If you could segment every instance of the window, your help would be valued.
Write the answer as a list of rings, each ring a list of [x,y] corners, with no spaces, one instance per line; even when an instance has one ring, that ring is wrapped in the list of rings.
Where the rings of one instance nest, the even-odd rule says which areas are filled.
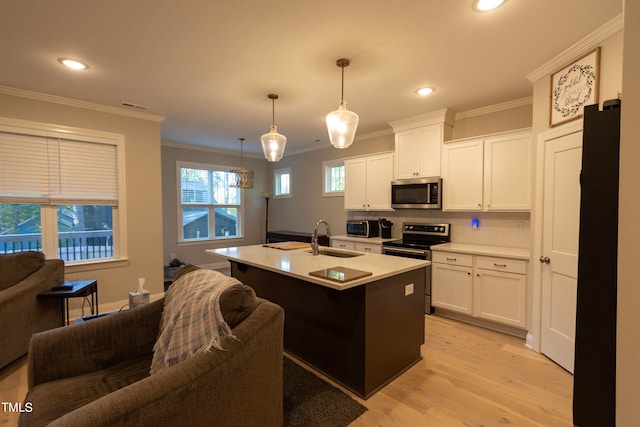
[[[334,160],[332,161],[326,161],[322,163],[323,171],[323,197],[336,196],[341,196],[344,194],[345,180],[345,169],[343,160]]]
[[[274,170],[274,180],[275,198],[284,198],[291,197],[291,168],[280,169]]]
[[[79,130],[68,130],[63,133],[55,131],[53,126],[7,119],[0,119],[0,253],[11,253],[32,250],[44,252],[47,257],[63,259],[67,264],[91,262],[114,259],[126,256],[125,246],[117,233],[121,213],[118,208],[121,188],[123,184],[119,178],[121,173],[123,137],[118,135]]]
[[[178,162],[179,199],[180,203],[179,228],[181,232],[180,241],[187,241],[210,240],[242,237],[242,214],[241,189],[229,187],[234,180],[234,174],[230,172],[231,167],[216,166],[182,162]]]

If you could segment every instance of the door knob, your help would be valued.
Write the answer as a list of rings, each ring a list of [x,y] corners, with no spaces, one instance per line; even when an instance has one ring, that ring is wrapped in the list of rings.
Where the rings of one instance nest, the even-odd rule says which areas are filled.
[[[539,260],[541,263],[548,264],[550,263],[550,258],[545,256],[541,256]]]

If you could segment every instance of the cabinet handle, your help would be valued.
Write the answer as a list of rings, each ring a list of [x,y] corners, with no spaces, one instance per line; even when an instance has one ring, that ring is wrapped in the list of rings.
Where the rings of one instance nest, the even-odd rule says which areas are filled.
[[[477,273],[477,277],[480,277],[480,275],[481,274]]]
[[[480,203],[477,204],[478,207],[482,207],[482,204]]]
[[[364,250],[366,251],[370,251],[373,249],[369,247],[364,247]]]
[[[447,257],[447,259],[446,257],[447,261],[457,261],[457,258],[453,258]]]
[[[502,264],[494,263],[494,266],[500,268],[504,268],[508,266],[506,264]]]

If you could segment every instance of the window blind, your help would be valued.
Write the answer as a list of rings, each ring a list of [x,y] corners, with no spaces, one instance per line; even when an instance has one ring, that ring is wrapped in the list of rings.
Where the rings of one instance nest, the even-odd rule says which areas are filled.
[[[0,203],[72,204],[103,205],[118,206],[118,179],[117,146],[114,144],[77,140],[69,138],[22,134],[0,131]]]

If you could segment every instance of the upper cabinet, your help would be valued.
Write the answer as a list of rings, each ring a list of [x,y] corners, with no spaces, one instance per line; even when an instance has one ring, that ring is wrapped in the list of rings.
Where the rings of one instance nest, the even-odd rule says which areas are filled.
[[[394,157],[393,153],[386,153],[375,155],[345,159],[345,182],[344,201],[346,210],[393,210],[391,207],[391,182],[393,179],[393,173]]]
[[[405,179],[441,176],[441,150],[444,139],[449,137],[452,129],[452,114],[445,109],[434,112],[388,123],[393,127],[395,134],[395,179]]]
[[[530,130],[524,130],[444,143],[442,154],[443,199],[443,211],[529,211],[531,207],[532,151],[531,134]]]

